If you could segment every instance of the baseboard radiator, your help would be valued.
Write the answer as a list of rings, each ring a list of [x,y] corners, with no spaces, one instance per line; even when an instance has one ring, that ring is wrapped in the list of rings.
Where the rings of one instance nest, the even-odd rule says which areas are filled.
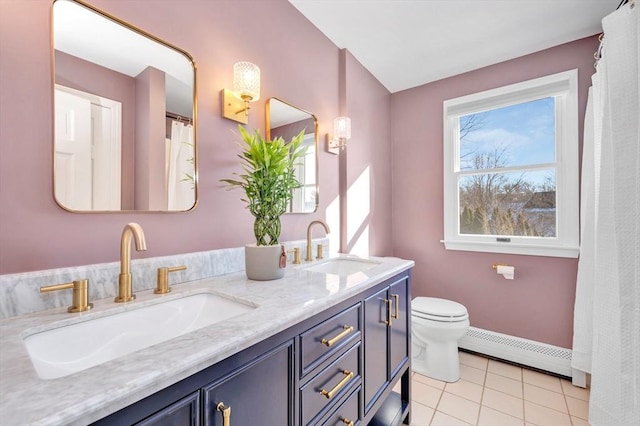
[[[571,360],[572,350],[535,341],[474,327],[470,327],[466,334],[458,342],[459,348],[482,354],[567,377],[572,377]]]

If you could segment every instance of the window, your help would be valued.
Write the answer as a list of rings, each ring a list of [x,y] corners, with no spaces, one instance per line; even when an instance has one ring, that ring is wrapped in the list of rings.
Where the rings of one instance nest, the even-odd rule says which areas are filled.
[[[577,76],[577,69],[450,100],[444,102],[444,243],[446,249],[564,257],[577,257],[579,224]]]
[[[309,133],[304,135],[302,145],[306,145],[307,149],[304,157],[295,166],[294,174],[297,180],[301,183],[301,187],[293,191],[288,213],[297,213],[314,212],[317,207],[317,191],[316,152],[315,133]]]

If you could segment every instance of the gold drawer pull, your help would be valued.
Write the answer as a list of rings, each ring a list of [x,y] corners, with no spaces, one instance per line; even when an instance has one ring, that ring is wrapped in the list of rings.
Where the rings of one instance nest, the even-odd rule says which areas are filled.
[[[341,420],[345,425],[350,426],[354,426],[354,421],[350,420],[347,418],[342,418]]]
[[[386,315],[387,315],[387,319],[383,322],[387,325],[390,326],[392,326],[392,322],[391,305],[391,300],[389,299],[384,299],[384,302],[386,306],[387,310]]]
[[[322,344],[328,346],[326,347],[330,347],[345,337],[352,332],[353,332],[354,328],[353,326],[344,325],[343,327],[343,331],[334,337],[328,340],[323,338],[321,341]]]
[[[347,370],[343,370],[342,372],[345,376],[334,388],[328,391],[321,389],[320,393],[328,399],[330,399],[346,385],[354,375],[354,373]]]
[[[216,406],[216,410],[222,413],[223,419],[223,426],[230,426],[231,407],[229,406],[225,406],[223,402],[221,402]]]
[[[395,313],[393,314],[393,318],[395,319],[399,319],[399,295],[397,294],[392,294],[390,295],[394,298],[395,304]]]

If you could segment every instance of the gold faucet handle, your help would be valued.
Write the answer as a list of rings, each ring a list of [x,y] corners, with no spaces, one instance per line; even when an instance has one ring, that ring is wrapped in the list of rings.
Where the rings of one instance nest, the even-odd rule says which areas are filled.
[[[182,266],[170,267],[162,267],[158,268],[157,273],[157,287],[154,291],[155,294],[165,294],[171,292],[171,287],[167,284],[169,283],[168,274],[172,272],[182,271],[187,269],[187,266],[183,265]]]
[[[319,260],[324,258],[323,253],[323,244],[319,243],[317,246],[317,254],[316,259],[318,259]]]
[[[73,289],[72,300],[72,305],[67,310],[68,312],[73,313],[87,311],[93,307],[93,303],[88,303],[88,295],[89,279],[82,279],[80,280],[76,280],[72,282],[48,286],[41,287],[39,292],[44,293],[67,289]]]
[[[300,248],[297,247],[286,251],[288,252],[286,253],[293,253],[294,255],[294,259],[292,263],[295,264],[301,264],[301,252]]]

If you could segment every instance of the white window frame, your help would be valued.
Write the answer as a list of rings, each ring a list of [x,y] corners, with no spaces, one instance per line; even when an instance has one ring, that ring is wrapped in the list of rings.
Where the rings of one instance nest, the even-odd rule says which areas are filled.
[[[456,250],[576,258],[579,253],[579,182],[578,159],[578,124],[577,69],[567,71],[445,101],[443,105],[444,127],[443,143],[444,161],[444,238],[443,242],[447,250]],[[556,237],[530,237],[510,236],[509,241],[498,241],[497,235],[472,235],[459,233],[459,179],[462,175],[460,169],[459,118],[466,115],[540,99],[554,96],[556,101],[555,119],[555,162],[550,164],[554,165],[556,172]]]

